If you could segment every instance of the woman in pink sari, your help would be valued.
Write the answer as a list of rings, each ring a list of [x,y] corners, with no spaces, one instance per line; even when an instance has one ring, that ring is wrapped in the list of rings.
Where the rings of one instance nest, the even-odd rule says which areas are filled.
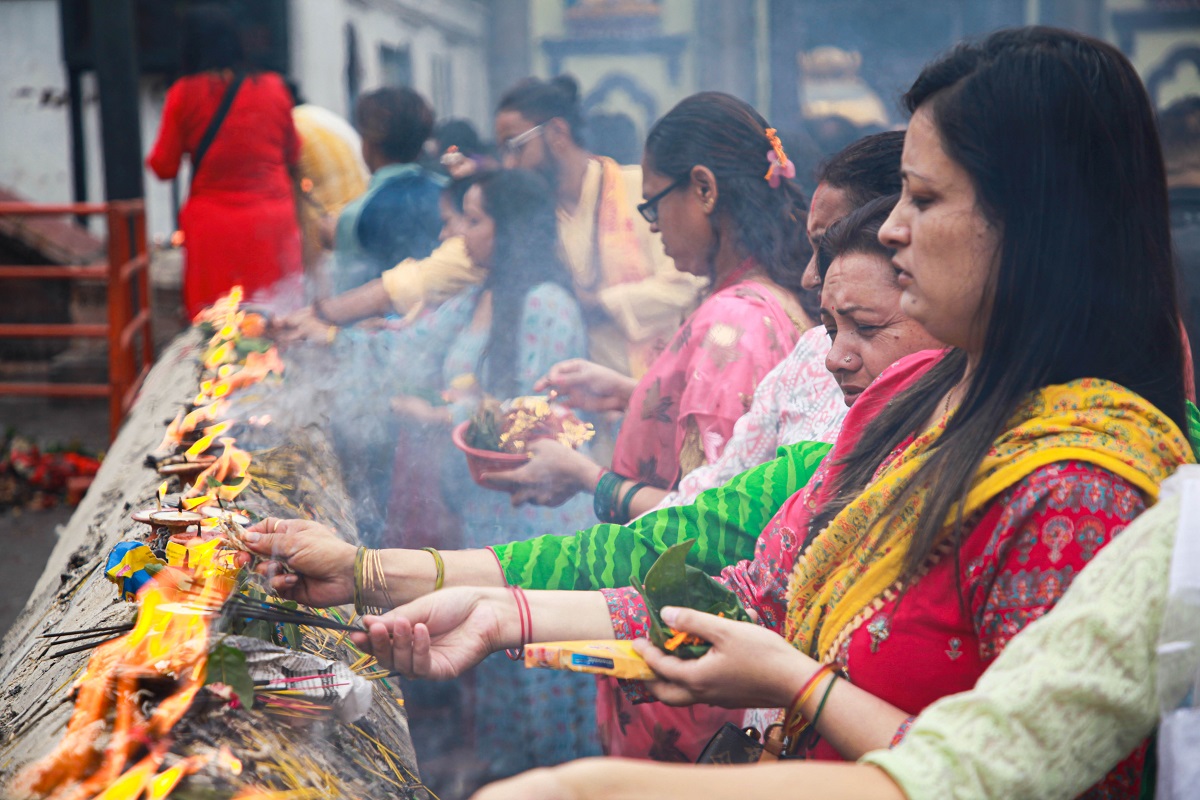
[[[515,504],[559,505],[579,492],[593,493],[597,517],[604,522],[623,522],[655,506],[688,472],[720,456],[737,420],[746,412],[758,382],[791,351],[799,335],[814,324],[798,300],[806,253],[804,199],[790,180],[796,172],[766,121],[744,102],[725,94],[708,92],[687,97],[653,127],[647,138],[643,162],[643,196],[639,211],[662,236],[665,250],[680,270],[708,277],[713,289],[698,309],[687,319],[639,381],[578,358],[556,365],[535,389],[554,389],[578,410],[625,413],[610,468],[552,441],[534,443],[534,458],[519,469],[485,476],[494,487],[511,492]]]

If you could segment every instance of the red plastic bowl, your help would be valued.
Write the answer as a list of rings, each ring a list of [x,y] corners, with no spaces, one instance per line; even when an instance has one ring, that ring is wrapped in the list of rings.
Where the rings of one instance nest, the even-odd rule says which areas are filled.
[[[472,448],[465,443],[465,433],[471,422],[467,421],[456,426],[452,432],[452,441],[466,456],[469,470],[473,480],[482,487],[496,489],[481,478],[484,473],[512,470],[527,462],[531,457],[528,453],[515,454]]]

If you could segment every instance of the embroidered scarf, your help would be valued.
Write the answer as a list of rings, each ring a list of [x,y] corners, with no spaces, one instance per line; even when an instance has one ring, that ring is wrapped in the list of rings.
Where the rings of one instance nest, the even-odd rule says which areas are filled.
[[[1005,433],[999,437],[981,462],[969,491],[963,513],[964,520],[1042,466],[1065,460],[1078,460],[1101,467],[1130,482],[1152,502],[1157,499],[1159,486],[1179,465],[1196,460],[1188,441],[1173,421],[1141,397],[1112,382],[1098,379],[1084,379],[1045,388],[1032,394],[1014,414]],[[893,587],[902,574],[906,554],[929,494],[926,487],[917,490],[885,520],[884,511],[928,458],[946,426],[948,414],[883,466],[865,491],[841,511],[817,537],[797,563],[790,582],[786,636],[794,646],[819,660],[828,661],[839,633]],[[949,518],[939,544],[947,541],[953,527]]]

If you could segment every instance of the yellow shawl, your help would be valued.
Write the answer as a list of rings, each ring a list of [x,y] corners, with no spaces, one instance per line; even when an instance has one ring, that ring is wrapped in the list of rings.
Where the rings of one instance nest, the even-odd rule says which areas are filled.
[[[595,265],[600,278],[599,285],[605,287],[626,283],[640,282],[654,275],[654,265],[638,239],[635,216],[638,212],[626,192],[624,179],[620,165],[611,158],[597,157],[602,169],[601,190],[596,209]],[[628,363],[631,375],[638,376],[643,374],[656,355],[654,340],[643,342],[629,342],[627,346]]]
[[[1159,485],[1181,464],[1195,461],[1189,442],[1173,421],[1141,397],[1107,380],[1083,379],[1037,391],[1017,410],[1004,433],[981,462],[967,497],[963,520],[1044,465],[1067,460],[1083,461],[1108,470],[1135,486],[1153,503],[1157,498]],[[906,554],[928,495],[927,488],[919,489],[885,520],[882,513],[926,461],[946,426],[947,415],[879,470],[871,485],[832,520],[797,562],[790,584],[786,636],[793,645],[820,661],[829,661],[844,631],[891,590],[901,575]],[[953,528],[949,518],[940,543],[946,543]]]

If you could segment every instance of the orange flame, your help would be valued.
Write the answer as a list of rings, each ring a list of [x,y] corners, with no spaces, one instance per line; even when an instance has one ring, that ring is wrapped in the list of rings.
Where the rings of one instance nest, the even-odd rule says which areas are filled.
[[[193,458],[206,452],[211,447],[214,440],[219,436],[227,431],[232,425],[234,421],[226,421],[209,427],[205,429],[205,434],[185,452],[186,457]]]
[[[59,789],[64,797],[90,797],[117,784],[132,791],[135,784],[143,787],[157,769],[154,753],[134,768],[134,775],[118,784],[118,780],[143,741],[161,741],[188,708],[205,681],[209,625],[206,615],[171,612],[169,606],[215,607],[224,603],[232,584],[216,577],[195,579],[187,572],[167,567],[139,592],[140,612],[134,629],[126,636],[97,647],[78,683],[76,704],[63,739],[54,752],[25,771],[18,780],[18,787],[43,795]],[[143,679],[160,680],[164,678],[175,680],[175,690],[148,714],[140,701],[140,684]],[[111,734],[105,740],[110,714],[112,718]]]
[[[220,487],[214,487],[217,497],[225,501],[232,501],[250,484],[249,466],[252,460],[250,454],[234,446],[235,439],[226,437],[219,441],[225,446],[222,455],[199,475],[193,485],[193,490],[200,494],[211,493],[208,483],[209,477],[220,483]]]

